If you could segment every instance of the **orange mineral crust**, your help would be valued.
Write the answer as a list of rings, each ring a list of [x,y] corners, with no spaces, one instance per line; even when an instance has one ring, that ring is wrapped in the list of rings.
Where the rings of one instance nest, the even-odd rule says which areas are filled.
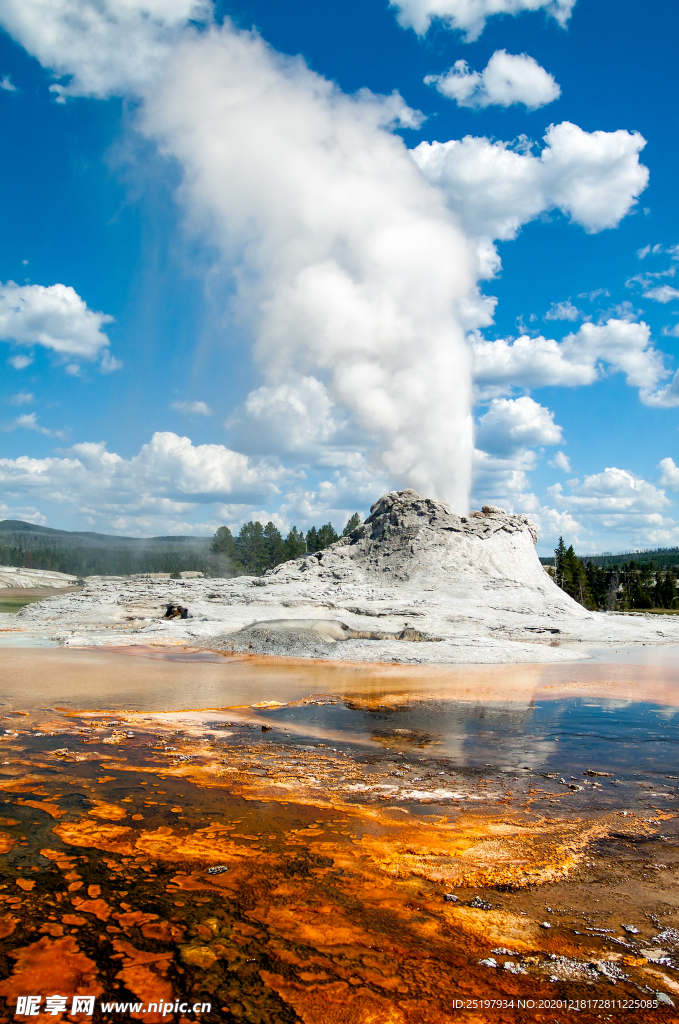
[[[173,986],[165,979],[173,954],[165,953],[150,953],[136,948],[128,942],[114,940],[112,944],[115,951],[111,959],[122,961],[122,968],[115,976],[143,1003],[172,1003],[174,999]],[[142,1013],[132,1012],[134,1019],[141,1019],[151,1024],[157,1024],[163,1020],[162,1013]]]
[[[489,765],[464,772],[427,746],[427,729],[394,725],[390,733],[413,745],[404,756],[388,742],[336,749],[324,740],[310,746],[293,733],[270,739],[274,711],[267,709],[159,715],[50,713],[52,736],[33,737],[25,786],[12,772],[0,782],[6,813],[0,859],[0,994],[11,1017],[18,995],[91,993],[116,1002],[210,1004],[211,1009],[190,1020],[279,1024],[437,1024],[560,1020],[561,1010],[520,1007],[518,1000],[639,1000],[633,1011],[582,1004],[578,1021],[599,1024],[602,1011],[615,1021],[670,1022],[677,1012],[667,1001],[651,1005],[658,992],[678,1004],[679,964],[679,823],[672,789],[631,783],[627,789],[614,787],[606,766],[598,766],[576,783],[531,773],[498,773]],[[167,1018],[154,1010],[134,1009],[126,1016],[155,1024]],[[333,698],[316,693],[311,707],[334,707]],[[384,714],[366,702],[359,714]],[[386,739],[385,725],[368,727]],[[24,726],[36,727],[38,712]]]
[[[24,947],[8,951],[8,955],[17,962],[10,977],[0,983],[0,994],[10,1007],[16,1006],[17,996],[31,994],[51,995],[55,993],[70,996],[75,994],[99,996],[103,991],[98,978],[96,963],[81,951],[74,938],[68,936],[52,940],[45,935],[38,941]],[[42,1022],[55,1019],[52,1015],[42,1014],[32,1019]],[[61,1014],[56,1019],[65,1019]]]

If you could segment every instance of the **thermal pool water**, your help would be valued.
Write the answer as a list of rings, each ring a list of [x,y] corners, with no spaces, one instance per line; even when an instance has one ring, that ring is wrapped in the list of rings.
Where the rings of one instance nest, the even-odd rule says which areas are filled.
[[[555,665],[427,667],[291,662],[219,655],[179,648],[32,649],[4,646],[1,657],[0,815],[0,996],[7,1008],[0,1024],[13,1018],[18,996],[94,995],[96,1020],[194,1021],[192,1013],[149,1011],[148,1004],[211,1005],[197,1016],[204,1021],[325,1024],[446,1024],[453,1021],[564,1021],[568,1019],[675,1020],[679,997],[679,663],[675,648],[594,650],[592,661]],[[101,1002],[140,1003],[124,1012],[102,1011]],[[37,1021],[67,1019],[67,1012],[34,1016]]]

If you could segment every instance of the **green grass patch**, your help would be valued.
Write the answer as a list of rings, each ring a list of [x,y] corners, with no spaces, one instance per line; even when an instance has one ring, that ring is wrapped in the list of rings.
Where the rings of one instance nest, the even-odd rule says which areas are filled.
[[[18,611],[23,607],[29,604],[43,599],[44,598],[33,596],[22,597],[18,596],[0,598],[0,613],[13,613]]]

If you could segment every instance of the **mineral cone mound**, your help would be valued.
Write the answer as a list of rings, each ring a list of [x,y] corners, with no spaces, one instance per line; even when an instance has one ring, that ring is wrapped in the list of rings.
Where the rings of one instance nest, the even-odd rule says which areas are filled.
[[[285,563],[272,571],[277,578],[312,572],[321,579],[343,571],[368,583],[414,584],[467,600],[489,601],[489,589],[502,597],[503,604],[515,599],[517,608],[524,607],[527,600],[543,611],[547,603],[553,603],[575,615],[587,615],[586,611],[555,585],[543,568],[536,554],[537,528],[525,515],[512,515],[497,507],[488,505],[466,517],[456,516],[445,502],[420,497],[413,489],[385,494],[372,508],[369,518],[350,535],[311,557]]]
[[[444,502],[422,497],[412,490],[387,493],[372,507],[368,520],[325,550],[284,563],[261,577],[178,580],[139,578],[89,578],[81,594],[55,597],[23,610],[20,619],[27,629],[49,635],[67,645],[181,643],[223,651],[338,660],[432,663],[496,663],[576,660],[588,656],[579,643],[679,643],[679,624],[673,616],[623,615],[587,611],[553,583],[536,555],[537,529],[528,518],[488,505],[466,517],[457,516]]]

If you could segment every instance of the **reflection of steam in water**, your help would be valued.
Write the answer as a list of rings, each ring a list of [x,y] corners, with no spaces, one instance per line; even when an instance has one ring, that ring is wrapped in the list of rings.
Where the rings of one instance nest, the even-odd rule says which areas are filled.
[[[435,700],[408,700],[385,694],[369,698],[353,697],[349,700],[318,703],[308,700],[278,709],[271,715],[279,725],[294,723],[297,730],[306,730],[309,737],[334,734],[338,741],[362,735],[383,749],[403,750],[417,749],[452,758],[461,765],[478,761],[485,762],[491,754],[497,758],[499,742],[503,758],[508,755],[507,744],[514,737],[524,759],[532,757],[526,750],[527,725],[533,714],[533,702],[520,703],[516,702],[491,704]],[[546,751],[542,749],[535,754],[542,760]]]
[[[672,770],[679,754],[679,712],[675,709],[639,702],[604,699],[576,699],[517,702],[480,702],[409,699],[402,695],[381,694],[365,698],[354,696],[348,699],[327,695],[265,710],[266,723],[307,740],[375,746],[383,750],[405,753],[411,750],[449,759],[461,767],[487,765],[528,768],[543,771],[570,772],[604,764],[623,772],[638,763],[649,770]]]
[[[428,749],[443,743],[442,739],[427,732],[405,728],[396,728],[392,729],[384,728],[372,730],[371,738],[374,742],[383,746],[387,749],[404,750],[417,749],[421,750]]]

